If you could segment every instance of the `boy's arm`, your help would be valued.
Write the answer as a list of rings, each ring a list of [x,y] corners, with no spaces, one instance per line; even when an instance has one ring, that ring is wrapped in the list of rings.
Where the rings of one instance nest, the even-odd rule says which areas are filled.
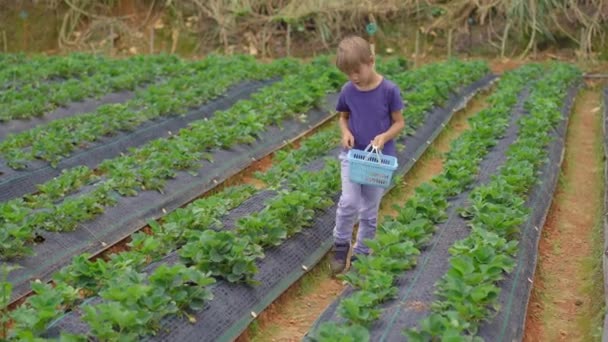
[[[354,137],[348,126],[348,121],[350,114],[349,112],[339,112],[339,125],[341,132],[342,141],[342,146],[346,148],[354,148]]]
[[[375,137],[375,139],[371,142],[373,146],[375,146],[381,149],[383,148],[385,143],[390,140],[394,139],[402,131],[405,126],[405,121],[402,114],[402,110],[391,112],[392,123],[391,127],[385,132]]]

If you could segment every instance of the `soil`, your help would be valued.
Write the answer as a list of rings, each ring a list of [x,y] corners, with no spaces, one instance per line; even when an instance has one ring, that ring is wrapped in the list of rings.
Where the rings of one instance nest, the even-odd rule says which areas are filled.
[[[492,72],[496,74],[501,74],[508,71],[515,69],[527,63],[529,61],[518,59],[511,59],[505,58],[503,59],[498,59],[488,60],[488,63]]]
[[[251,185],[258,189],[264,188],[265,184],[254,176],[256,172],[264,172],[272,167],[272,154],[254,162],[246,169],[231,179],[224,187],[228,185],[242,184],[246,184]]]
[[[302,280],[293,285],[259,316],[247,332],[236,340],[240,342],[250,341],[256,342],[301,341],[310,326],[320,313],[341,293],[345,286],[342,282],[331,276],[328,260],[324,260]]]
[[[126,238],[115,244],[111,246],[105,250],[100,254],[91,258],[93,261],[100,257],[106,261],[110,261],[111,255],[121,253],[125,251],[129,251],[131,249],[128,245],[132,240],[130,236]]]
[[[598,325],[597,317],[601,317],[603,298],[601,270],[601,249],[602,238],[600,225],[603,207],[602,142],[600,99],[599,90],[584,90],[578,96],[569,126],[566,143],[566,152],[558,185],[543,231],[539,247],[539,259],[535,275],[533,292],[529,306],[524,341],[587,341],[597,339]]]
[[[308,290],[294,294],[289,291],[265,311],[256,322],[250,326],[247,332],[240,337],[239,341],[273,342],[278,341],[300,341],[327,306],[337,298],[344,285],[329,274],[327,262],[322,262],[312,269],[312,273],[321,272],[322,277],[306,275],[291,287],[296,289],[306,283]],[[487,93],[477,96],[469,102],[465,110],[456,113],[446,128],[437,138],[421,158],[404,178],[402,185],[395,188],[384,198],[380,209],[379,218],[393,213],[392,205],[406,201],[412,194],[414,188],[441,172],[443,163],[443,155],[450,149],[450,143],[468,128],[467,120],[485,106]],[[407,304],[414,308],[422,309],[421,303],[413,302]]]

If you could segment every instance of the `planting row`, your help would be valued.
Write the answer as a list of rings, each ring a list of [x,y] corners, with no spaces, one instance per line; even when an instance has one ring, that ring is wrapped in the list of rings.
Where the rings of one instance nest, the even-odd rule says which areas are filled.
[[[74,53],[67,56],[46,56],[42,55],[30,57],[29,58],[22,54],[9,54],[1,55],[0,62],[0,91],[12,88],[17,88],[30,83],[36,84],[42,82],[56,80],[60,80],[94,74],[97,70],[97,65],[107,63],[107,60],[101,56],[77,53]]]
[[[0,67],[4,70],[14,65],[19,63],[23,63],[26,59],[26,58],[25,54],[21,53],[22,54],[16,54],[0,53]]]
[[[139,190],[162,190],[167,179],[172,178],[178,170],[187,170],[195,166],[200,159],[208,155],[206,151],[213,148],[225,148],[241,143],[252,143],[265,126],[279,123],[292,113],[301,113],[321,99],[327,91],[337,88],[341,82],[340,75],[324,60],[302,68],[301,73],[287,78],[283,81],[267,88],[255,95],[251,101],[241,101],[228,111],[218,113],[211,119],[194,123],[187,129],[168,139],[156,140],[124,156],[103,162],[95,173],[86,167],[73,168],[55,179],[40,186],[41,193],[5,202],[1,205],[3,233],[0,254],[5,258],[20,256],[30,250],[26,242],[34,239],[36,230],[61,231],[73,230],[81,223],[102,213],[104,207],[115,203],[116,193],[125,196],[135,196]],[[96,180],[101,172],[103,178],[91,192],[56,203],[67,195]],[[463,64],[462,69],[480,68],[478,64]],[[421,83],[421,88],[434,86],[430,83]],[[275,98],[281,98],[283,102],[277,102]]]
[[[237,144],[254,142],[266,126],[278,124],[286,118],[295,116],[305,112],[323,98],[328,91],[336,89],[341,81],[338,72],[331,67],[328,60],[318,60],[313,63],[302,67],[295,73],[253,95],[251,100],[240,101],[229,110],[218,112],[209,120],[199,120],[172,137],[155,140],[123,156],[103,162],[96,172],[85,167],[69,170],[56,179],[41,185],[41,189],[55,191],[50,194],[45,192],[1,203],[0,255],[4,258],[19,256],[31,250],[27,243],[33,240],[37,228],[52,231],[68,231],[76,229],[78,224],[101,214],[106,206],[114,205],[117,196],[135,196],[140,190],[154,190],[162,192],[167,179],[174,178],[178,170],[192,170],[201,160],[210,156],[208,151],[215,148],[228,148]],[[102,177],[91,191],[68,199],[59,204],[53,203],[88,184],[98,176]]]
[[[491,96],[489,108],[480,112],[471,121],[471,129],[456,140],[447,156],[443,172],[428,183],[417,188],[413,197],[398,209],[398,216],[388,218],[380,225],[377,237],[369,243],[374,253],[370,256],[361,258],[354,263],[353,270],[343,278],[356,290],[353,295],[340,301],[338,308],[342,324],[328,323],[322,325],[313,338],[323,341],[332,341],[342,337],[370,340],[368,328],[382,313],[381,304],[397,295],[395,281],[399,275],[415,266],[421,249],[426,247],[435,230],[435,225],[445,220],[450,198],[461,193],[474,182],[482,158],[502,135],[508,125],[511,108],[517,101],[517,95],[524,89],[527,82],[539,76],[544,70],[538,66],[527,66],[503,76],[498,91]],[[452,268],[438,287],[438,295],[449,300],[437,302],[432,307],[435,313],[421,322],[421,330],[407,330],[409,340],[467,340],[474,333],[480,321],[488,318],[492,311],[488,308],[496,304],[497,288],[490,283],[502,279],[504,272],[511,269],[513,262],[505,251],[513,252],[516,245],[491,232],[477,230],[480,221],[471,221],[472,231],[480,231],[479,235],[472,234],[467,240],[470,248],[459,242],[450,250],[457,256],[450,261]],[[526,109],[534,112],[520,121],[519,139],[508,152],[508,162],[488,186],[481,187],[471,193],[472,210],[480,212],[480,219],[491,227],[519,228],[525,217],[513,215],[512,208],[501,211],[490,201],[512,201],[522,208],[524,201],[516,197],[514,192],[504,191],[505,179],[499,178],[502,173],[519,192],[527,190],[536,180],[537,174],[524,163],[513,165],[514,155],[522,155],[535,161],[529,165],[540,165],[544,160],[540,157],[548,138],[547,134],[561,118],[559,108],[566,90],[578,75],[578,71],[564,64],[548,67],[549,75],[533,85],[533,94],[526,103]],[[380,327],[386,330],[373,336],[385,340],[401,310],[399,306]],[[505,248],[497,253],[487,247]],[[533,108],[544,111],[544,115],[535,114]],[[534,139],[528,136],[534,131]],[[528,144],[535,145],[532,150]]]
[[[243,253],[239,246],[249,246],[254,238],[260,246],[268,246],[277,244],[287,236],[294,233],[309,221],[314,209],[330,203],[322,200],[330,196],[315,197],[326,192],[322,189],[330,189],[334,194],[337,190],[338,182],[337,165],[333,162],[328,163],[324,172],[305,172],[293,173],[293,164],[305,162],[302,158],[313,155],[329,147],[325,141],[335,142],[337,138],[334,131],[327,136],[320,136],[305,144],[304,149],[279,158],[279,163],[268,173],[276,176],[265,178],[276,184],[280,177],[275,175],[290,175],[286,186],[291,186],[293,191],[283,193],[269,204],[265,210],[242,220],[237,224],[238,235],[230,235],[226,232],[216,233],[195,234],[186,242],[183,235],[185,227],[199,227],[214,222],[217,217],[200,208],[194,211],[179,210],[174,213],[175,221],[168,219],[160,225],[151,224],[155,232],[152,238],[139,233],[134,239],[135,250],[145,250],[149,253],[166,252],[161,246],[166,246],[170,249],[181,241],[187,245],[179,252],[183,258],[203,269],[211,270],[218,269],[222,271],[222,276],[237,281],[252,280],[248,275],[253,270],[247,260],[226,258],[233,249],[235,253]],[[136,334],[147,333],[163,315],[174,312],[176,300],[162,291],[156,282],[150,289],[141,289],[146,295],[159,294],[155,297],[158,303],[169,304],[167,311],[158,310],[157,314],[151,314],[150,302],[138,295],[130,300],[114,296],[122,291],[115,288],[102,293],[106,301],[93,309],[86,309],[91,318],[94,313],[105,318],[92,323],[91,328],[98,337],[110,338],[118,332]],[[138,322],[128,319],[116,322],[118,311],[145,318]],[[259,248],[252,247],[247,250],[253,259],[259,254]],[[125,261],[134,250],[118,255],[117,259]],[[199,293],[202,297],[191,297],[193,306],[208,295]],[[182,278],[186,272],[184,268],[176,266],[179,270],[172,272]],[[240,261],[240,263],[227,267],[224,263]],[[212,202],[210,208],[223,208]],[[136,257],[127,264],[137,264]],[[101,272],[87,272],[91,276]],[[158,269],[154,272],[168,273]],[[138,260],[148,260],[149,256]],[[234,240],[249,236],[243,240]],[[187,243],[192,243],[192,247],[188,247]],[[294,206],[301,208],[294,211]],[[183,288],[174,283],[176,288]],[[196,279],[204,279],[199,275]],[[187,290],[181,291],[182,296]],[[159,240],[164,237],[168,240]]]
[[[547,146],[552,141],[551,133],[563,119],[561,109],[568,89],[581,78],[580,71],[571,65],[559,64],[551,67],[549,74],[537,83],[525,104],[528,114],[519,121],[519,138],[507,149],[507,160],[488,183],[474,188],[469,195],[470,205],[462,210],[462,215],[468,219],[471,232],[468,237],[455,243],[450,250],[450,269],[436,285],[436,293],[439,299],[432,305],[432,314],[420,323],[420,328],[409,332],[410,339],[427,340],[435,337],[446,338],[450,336],[473,336],[477,333],[479,325],[493,316],[499,308],[497,301],[501,290],[499,284],[505,273],[511,273],[516,266],[515,257],[518,251],[518,240],[521,233],[521,225],[527,220],[530,209],[525,205],[531,188],[539,182],[540,167],[547,162]]]
[[[290,73],[298,67],[298,63],[291,59],[279,60],[267,65],[258,63],[251,57],[244,56],[230,57],[210,56],[201,62],[185,65],[180,75],[171,78],[165,82],[137,92],[135,99],[126,103],[105,105],[90,113],[53,121],[49,124],[10,137],[0,144],[0,152],[9,166],[15,169],[37,169],[28,167],[36,160],[47,161],[53,168],[63,159],[71,155],[76,151],[86,149],[98,143],[100,139],[115,135],[119,132],[136,130],[145,123],[163,116],[175,116],[186,112],[189,108],[210,100],[225,92],[230,87],[245,79],[263,79]],[[382,59],[379,68],[384,71],[391,73],[401,70],[406,63],[399,59]]]
[[[120,60],[98,59],[94,67],[95,73],[84,73],[75,78],[71,78],[66,80],[39,82],[24,84],[18,87],[12,87],[0,92],[0,122],[16,119],[24,119],[35,116],[39,116],[52,109],[70,102],[119,90],[133,90],[144,82],[151,82],[159,77],[179,74],[180,70],[187,64],[174,56],[164,55],[153,55],[149,56],[138,56]]]
[[[10,167],[16,169],[25,169],[30,161],[41,159],[55,166],[62,159],[68,156],[75,150],[84,148],[104,137],[113,135],[121,131],[132,131],[144,123],[162,116],[183,114],[192,107],[199,105],[222,94],[229,87],[245,79],[261,79],[291,72],[298,66],[296,61],[288,59],[278,61],[268,65],[259,64],[251,57],[244,56],[230,57],[210,56],[202,61],[183,66],[180,73],[164,82],[150,86],[143,90],[138,91],[134,99],[125,103],[103,105],[93,112],[53,121],[48,124],[9,137],[0,144],[0,152]]]

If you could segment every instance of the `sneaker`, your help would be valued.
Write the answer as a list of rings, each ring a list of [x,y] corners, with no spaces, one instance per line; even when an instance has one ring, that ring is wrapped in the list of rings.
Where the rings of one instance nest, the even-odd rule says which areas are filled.
[[[343,271],[346,267],[347,258],[350,247],[350,243],[344,243],[342,244],[334,244],[333,251],[333,255],[330,261],[330,266],[333,273],[339,273]]]

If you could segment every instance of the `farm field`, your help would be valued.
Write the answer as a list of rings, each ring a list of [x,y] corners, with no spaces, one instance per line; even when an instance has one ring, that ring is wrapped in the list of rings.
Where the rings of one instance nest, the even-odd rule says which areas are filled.
[[[356,260],[347,272],[334,278],[328,274],[326,257],[333,243],[332,234],[341,186],[338,158],[340,135],[334,110],[338,92],[346,80],[328,55],[305,60],[285,58],[262,62],[248,55],[211,55],[198,60],[184,60],[172,55],[144,55],[120,59],[81,54],[48,57],[0,54],[0,338],[10,341],[262,341],[285,340],[328,341],[424,341],[601,340],[605,308],[602,276],[605,151],[606,95],[600,83],[585,82],[583,69],[565,62],[519,63],[497,73],[487,61],[451,59],[417,66],[399,57],[378,57],[377,71],[400,86],[405,103],[406,128],[397,140],[398,170],[383,202],[376,238],[367,242],[373,252]]]

